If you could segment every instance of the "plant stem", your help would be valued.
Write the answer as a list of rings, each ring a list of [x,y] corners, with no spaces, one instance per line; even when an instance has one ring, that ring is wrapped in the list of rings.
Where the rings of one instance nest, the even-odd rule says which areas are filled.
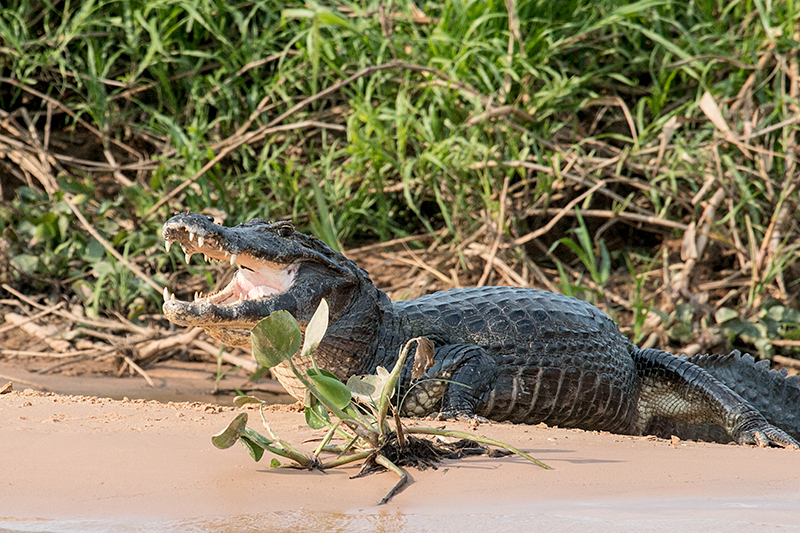
[[[399,357],[392,370],[382,390],[378,405],[379,409],[378,420],[378,425],[379,431],[383,434],[385,429],[386,419],[390,403],[391,397],[394,393],[397,381],[404,365],[410,347],[413,342],[419,343],[422,337],[416,337],[406,342],[401,351]]]
[[[259,411],[261,418],[263,426],[273,440],[279,440],[277,435],[272,431],[268,423],[264,414],[263,408],[266,402],[262,402],[259,406]]]
[[[443,436],[466,439],[471,441],[494,446],[508,450],[524,458],[545,469],[551,470],[551,467],[515,447],[496,440],[457,430],[443,430],[434,428],[420,427],[405,427],[404,431],[409,434],[425,434]]]
[[[329,443],[333,436],[337,431],[341,423],[341,420],[338,420],[328,431],[323,439],[315,450],[313,455],[317,458],[325,446]]]
[[[382,505],[387,503],[408,481],[408,475],[400,468],[387,458],[380,454],[379,454],[374,458],[377,463],[398,475],[400,479],[397,483],[381,501],[378,505]]]
[[[356,461],[367,458],[371,455],[375,453],[374,450],[366,450],[355,454],[346,456],[338,457],[328,462],[323,464],[321,467],[323,470],[326,469],[344,465]]]
[[[279,448],[272,446],[272,442],[256,431],[248,427],[246,427],[243,433],[247,437],[266,450],[276,455],[290,459],[296,462],[307,469],[311,463],[310,459],[282,441],[277,443],[285,448]]]

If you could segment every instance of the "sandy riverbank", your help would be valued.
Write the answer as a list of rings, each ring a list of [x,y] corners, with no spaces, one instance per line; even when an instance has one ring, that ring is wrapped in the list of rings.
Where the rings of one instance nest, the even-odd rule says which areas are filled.
[[[323,473],[269,468],[269,457],[255,464],[240,445],[225,451],[214,449],[209,438],[232,419],[239,409],[203,403],[160,403],[152,401],[124,401],[26,391],[0,395],[0,531],[403,531],[527,531],[529,525],[552,530],[610,531],[614,530],[667,531],[800,530],[800,452],[783,450],[667,441],[561,429],[483,423],[475,432],[512,443],[555,468],[545,471],[514,457],[496,459],[481,457],[445,462],[437,470],[409,471],[414,482],[386,506],[375,506],[397,479],[389,473],[351,480],[355,467]],[[310,450],[314,443],[304,441],[320,434],[305,427],[301,414],[284,409],[269,413],[270,424],[281,437]],[[252,411],[251,426],[260,428],[256,411]],[[464,423],[448,423],[448,427],[467,429]]]

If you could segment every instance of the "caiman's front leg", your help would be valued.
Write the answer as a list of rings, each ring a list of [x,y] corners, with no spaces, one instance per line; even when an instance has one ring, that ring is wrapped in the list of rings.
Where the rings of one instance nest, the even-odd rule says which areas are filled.
[[[633,355],[641,382],[641,387],[638,405],[639,417],[637,427],[641,433],[651,418],[661,416],[686,424],[698,424],[711,423],[722,426],[738,444],[754,444],[762,447],[773,446],[799,449],[800,443],[782,430],[770,424],[762,414],[740,396],[701,368],[669,353],[653,349],[635,351]]]
[[[434,414],[438,411],[437,417],[442,419],[465,418],[475,418],[478,406],[485,401],[489,394],[496,372],[491,359],[484,349],[475,345],[456,344],[437,347],[434,353],[434,366],[427,370],[424,376],[410,385],[400,410],[404,415],[423,416]]]

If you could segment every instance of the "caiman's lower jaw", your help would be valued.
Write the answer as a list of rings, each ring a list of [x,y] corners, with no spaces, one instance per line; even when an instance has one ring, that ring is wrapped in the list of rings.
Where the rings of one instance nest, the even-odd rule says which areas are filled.
[[[167,319],[179,325],[190,326],[244,329],[248,332],[257,322],[259,317],[248,316],[244,308],[252,306],[246,303],[272,297],[289,289],[295,281],[299,267],[298,263],[290,264],[280,264],[256,258],[245,253],[234,254],[211,247],[199,237],[196,245],[191,238],[188,244],[181,243],[188,263],[193,253],[203,253],[207,261],[212,259],[227,261],[240,267],[231,281],[223,288],[207,295],[196,293],[193,301],[180,301],[165,286],[163,311]],[[171,243],[167,240],[167,249]]]

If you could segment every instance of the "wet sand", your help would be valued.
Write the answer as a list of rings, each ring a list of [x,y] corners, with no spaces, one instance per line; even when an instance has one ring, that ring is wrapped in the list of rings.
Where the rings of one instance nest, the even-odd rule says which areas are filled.
[[[256,464],[239,444],[230,450],[216,450],[209,437],[223,428],[241,409],[202,403],[163,403],[142,400],[124,401],[28,391],[0,395],[0,531],[451,531],[620,531],[800,531],[800,452],[663,440],[551,428],[493,423],[480,425],[474,432],[514,444],[555,468],[547,472],[517,457],[494,458],[476,457],[442,463],[437,470],[408,470],[413,482],[385,506],[376,505],[397,480],[389,472],[351,481],[357,467],[337,469],[325,473],[269,468],[269,455]],[[282,437],[308,452],[321,432],[308,429],[301,414],[283,409],[268,413],[269,424]],[[261,429],[257,411],[249,410],[251,428]],[[446,423],[449,428],[469,430],[465,423]],[[444,423],[421,421],[441,428]]]

